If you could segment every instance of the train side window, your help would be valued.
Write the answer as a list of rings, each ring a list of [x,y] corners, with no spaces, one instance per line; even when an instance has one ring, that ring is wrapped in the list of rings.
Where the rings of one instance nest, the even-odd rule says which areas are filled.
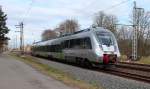
[[[74,47],[72,48],[76,49],[80,49],[81,47],[81,39],[74,39]]]
[[[91,41],[89,37],[85,37],[87,38],[83,38],[82,41],[82,48],[85,49],[91,49],[92,48],[91,43]]]
[[[70,42],[70,47],[68,48],[74,48],[76,44],[75,45],[75,40],[77,39],[71,39]]]
[[[45,49],[47,53],[48,51],[48,46],[47,44],[45,48],[47,49]]]
[[[45,46],[42,46],[41,49],[44,53],[45,50]]]
[[[65,48],[64,47],[64,42],[65,41],[61,42],[61,49]]]
[[[85,45],[86,47],[85,42],[85,38],[80,39],[81,41],[80,40],[81,43],[80,44],[82,49],[85,49]]]
[[[43,51],[45,51],[45,46],[41,46],[40,50]]]
[[[48,52],[48,45],[45,46],[45,51]]]
[[[38,51],[38,46],[34,49],[37,51]]]
[[[36,48],[37,52],[39,49],[38,45]]]
[[[43,51],[41,50],[42,48],[42,46],[39,46],[39,51]]]
[[[43,47],[41,45],[40,47],[39,45],[39,49],[41,52]]]
[[[50,52],[50,45],[47,45],[47,52]]]
[[[51,52],[54,52],[55,48],[54,45],[51,45]]]
[[[70,42],[69,48],[78,49],[91,49],[92,48],[91,43],[91,41],[89,37],[85,37],[87,38],[81,38],[75,39],[71,39]]]
[[[84,39],[84,43],[85,49],[92,49],[91,41],[89,37],[85,38]]]
[[[61,50],[61,45],[59,44],[57,45],[58,49],[57,47],[57,52],[61,52],[62,48]]]
[[[64,41],[64,48],[69,48],[70,47],[70,43],[69,40],[65,40],[67,41]]]
[[[49,51],[52,52],[53,48],[52,50],[52,45],[49,45]]]

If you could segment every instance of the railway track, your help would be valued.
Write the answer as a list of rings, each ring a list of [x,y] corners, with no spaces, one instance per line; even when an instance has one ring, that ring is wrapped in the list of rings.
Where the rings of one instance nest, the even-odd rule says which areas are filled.
[[[40,61],[39,62],[46,64],[47,64],[54,67],[55,68],[62,69],[60,70],[66,71],[73,76],[78,79],[80,79],[87,82],[92,81],[93,81],[97,84],[101,84],[101,82],[108,85],[108,86],[112,85],[116,87],[117,89],[121,89],[122,88],[122,84],[127,86],[128,88],[128,89],[132,88],[130,87],[135,85],[133,84],[140,86],[139,89],[140,89],[143,83],[144,85],[146,83],[134,82],[136,81],[131,81],[131,80],[135,80],[135,75],[132,76],[125,72],[121,72],[116,70],[112,70],[108,69],[104,70],[96,67],[90,68],[84,67],[73,63],[69,63],[63,62],[56,60],[51,60],[54,61],[62,63],[58,66],[57,64],[56,66],[58,67],[55,67],[55,66],[54,62],[47,62],[50,60],[45,59],[48,60],[44,62]],[[144,76],[140,76],[140,81],[139,79],[139,75],[138,77],[137,75],[136,80],[139,81],[149,82],[147,84],[149,85],[150,82],[144,78],[142,77]],[[125,78],[122,78],[111,76],[112,75],[123,77]],[[137,87],[135,88],[131,87],[134,89],[138,89]],[[37,60],[41,60],[44,58],[40,59],[40,58]],[[61,64],[66,64],[66,66],[65,66]],[[112,79],[111,83],[110,80],[110,79]],[[72,66],[67,66],[70,65]],[[109,74],[110,74],[110,75],[106,75]],[[126,80],[127,79],[128,79],[130,80]],[[107,82],[108,80],[108,84]],[[141,85],[139,85],[140,83]],[[127,89],[126,87],[125,89]],[[147,87],[146,89],[148,89]],[[76,67],[73,67],[74,66]],[[85,69],[87,70],[84,70]],[[111,78],[108,78],[109,77]],[[114,82],[116,83],[113,83]],[[118,87],[120,88],[117,88]]]
[[[137,70],[144,71],[149,71],[150,73],[150,65],[144,64],[132,63],[122,62],[118,62],[115,66],[120,68],[124,68]]]
[[[107,68],[104,70],[96,68],[93,68],[89,70],[93,70],[106,73],[116,75],[118,76],[132,79],[145,82],[150,83],[150,65],[141,64],[131,63],[122,62],[118,62],[114,67],[111,67]],[[67,63],[66,64],[77,66],[79,67],[81,66],[73,64]]]
[[[150,65],[140,64],[132,63],[120,62],[116,64],[114,68],[109,68],[105,69],[108,71],[102,71],[104,72],[119,76],[129,78],[135,79],[136,80],[145,82],[150,83]]]

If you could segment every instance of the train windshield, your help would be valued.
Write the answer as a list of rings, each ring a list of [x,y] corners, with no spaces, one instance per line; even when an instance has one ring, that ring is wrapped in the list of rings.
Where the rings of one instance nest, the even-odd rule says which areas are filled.
[[[98,33],[96,33],[97,35],[98,41],[99,39],[100,44],[109,46],[114,44],[113,40],[113,36],[109,33],[104,32],[100,33],[102,32]]]

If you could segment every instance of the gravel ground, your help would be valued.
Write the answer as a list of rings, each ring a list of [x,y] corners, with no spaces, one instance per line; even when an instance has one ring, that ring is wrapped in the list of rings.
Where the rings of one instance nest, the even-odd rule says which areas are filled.
[[[53,61],[48,60],[44,60],[41,58],[35,58],[42,63],[46,64],[50,66],[58,69],[68,73],[76,78],[80,80],[83,80],[87,82],[99,85],[107,89],[150,89],[150,84],[148,84],[146,83],[133,80],[124,78],[117,76],[112,75],[101,72],[93,71],[95,70],[90,70],[74,66],[61,63]]]
[[[6,55],[1,55],[0,53],[0,89],[78,89],[74,87],[70,87],[59,81],[45,75],[44,75],[30,66],[22,62],[11,57]]]

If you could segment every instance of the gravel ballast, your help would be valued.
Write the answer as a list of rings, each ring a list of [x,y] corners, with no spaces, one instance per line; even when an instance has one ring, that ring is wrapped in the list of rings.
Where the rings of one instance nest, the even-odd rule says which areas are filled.
[[[90,70],[82,68],[75,66],[70,65],[62,63],[49,60],[47,60],[40,58],[36,58],[38,61],[44,64],[50,65],[49,66],[63,71],[69,74],[79,80],[81,80],[94,84],[101,86],[107,89],[150,89],[150,84],[142,82],[141,82],[134,80],[128,79],[113,75],[104,73],[103,72],[93,71],[95,70]]]

